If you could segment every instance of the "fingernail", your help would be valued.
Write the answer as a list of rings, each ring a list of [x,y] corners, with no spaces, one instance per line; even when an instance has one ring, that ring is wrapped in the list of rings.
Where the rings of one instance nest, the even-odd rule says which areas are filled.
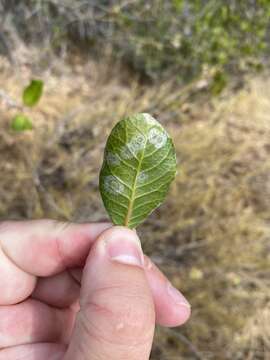
[[[171,283],[168,283],[167,287],[167,291],[170,297],[172,298],[176,305],[183,306],[190,308],[191,307],[189,303],[186,299],[176,288],[171,285]]]
[[[125,264],[143,267],[144,262],[143,258],[143,254],[139,240],[136,235],[134,236],[121,237],[121,236],[117,237],[113,237],[108,240],[106,244],[106,249],[110,259],[113,261],[120,263]]]

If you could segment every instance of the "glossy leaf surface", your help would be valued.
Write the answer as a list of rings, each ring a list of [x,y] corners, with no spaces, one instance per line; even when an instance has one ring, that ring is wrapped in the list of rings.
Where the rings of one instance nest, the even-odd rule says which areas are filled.
[[[171,139],[162,126],[150,114],[138,114],[122,120],[114,127],[109,137],[105,148],[103,165],[100,174],[100,191],[105,206],[114,224],[126,226],[130,228],[134,228],[139,224],[157,207],[162,203],[168,191],[170,184],[174,178],[176,173],[176,159],[175,150]]]

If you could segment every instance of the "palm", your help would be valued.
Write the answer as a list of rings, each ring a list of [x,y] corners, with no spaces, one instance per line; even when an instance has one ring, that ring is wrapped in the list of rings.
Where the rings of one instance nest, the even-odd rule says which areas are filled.
[[[32,292],[31,296],[20,304],[2,307],[3,316],[0,317],[3,323],[7,322],[11,327],[10,331],[12,335],[10,339],[6,339],[3,345],[7,347],[13,346],[9,350],[12,355],[9,359],[21,359],[25,355],[29,360],[31,355],[33,359],[62,359],[64,353],[72,332],[76,314],[79,308],[78,304],[79,286],[76,280],[70,275],[73,271],[66,271],[57,275],[38,280],[36,289]]]
[[[60,224],[53,221],[43,220],[44,221],[12,222],[0,223],[0,356],[0,360],[49,360],[56,360],[66,358],[65,353],[71,338],[77,314],[80,308],[79,300],[83,267],[92,245],[100,234],[111,225],[103,223],[97,224]],[[152,263],[146,257],[145,274],[152,292],[156,313],[156,321],[162,325],[174,326],[185,322],[190,312],[184,307],[179,312],[179,305],[175,305],[165,291],[168,281]],[[83,288],[87,288],[83,277]]]
[[[62,227],[57,230],[63,232],[63,240],[51,239],[50,232],[52,226],[51,222],[43,222],[42,226],[47,226],[47,236],[39,235],[35,228],[39,223],[31,223],[31,233],[29,233],[29,223],[22,223],[18,233],[6,224],[1,227],[2,254],[0,260],[0,264],[2,272],[1,279],[3,284],[0,296],[0,303],[4,305],[0,306],[0,348],[9,348],[0,354],[0,358],[11,359],[58,359],[62,358],[69,341],[73,328],[76,314],[79,309],[80,280],[82,269],[78,266],[83,262],[91,244],[91,236],[89,231],[89,225],[77,229],[73,227]],[[25,236],[20,243],[24,247],[20,250],[20,245],[13,249],[12,240],[16,243],[16,238],[21,235],[25,227]],[[74,246],[81,247],[81,252],[72,252]],[[108,226],[100,224],[100,231]],[[37,234],[34,239],[31,234]],[[4,235],[8,234],[8,240]],[[65,249],[65,243],[69,245]]]

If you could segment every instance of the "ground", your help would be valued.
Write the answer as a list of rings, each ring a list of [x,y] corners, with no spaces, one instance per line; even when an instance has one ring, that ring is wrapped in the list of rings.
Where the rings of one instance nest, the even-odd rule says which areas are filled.
[[[4,58],[0,58],[0,114],[1,118],[0,139],[0,219],[19,219],[47,217],[71,221],[98,221],[107,218],[98,190],[98,176],[107,135],[114,124],[122,117],[133,112],[150,112],[158,118],[172,136],[177,150],[178,172],[165,203],[150,216],[138,229],[145,251],[171,279],[174,285],[182,290],[192,304],[192,316],[188,324],[178,329],[157,329],[151,360],[195,359],[270,359],[270,237],[270,147],[269,142],[270,78],[265,77],[250,79],[244,88],[235,92],[228,92],[216,100],[192,102],[186,89],[178,89],[173,82],[165,82],[157,86],[142,84],[118,67],[112,70],[112,64],[86,61],[74,55],[72,62],[55,59],[46,70],[35,67],[23,58],[15,65],[11,66]],[[35,130],[17,135],[9,129],[12,116],[21,111],[21,91],[32,77],[39,77],[45,80],[45,93],[40,103],[34,110],[25,110],[33,120]]]

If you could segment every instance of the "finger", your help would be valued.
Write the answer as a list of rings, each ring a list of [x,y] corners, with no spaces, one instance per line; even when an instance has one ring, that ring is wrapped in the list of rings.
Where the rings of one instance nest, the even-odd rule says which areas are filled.
[[[30,360],[60,360],[63,358],[66,348],[64,345],[52,343],[39,343],[41,344],[22,345],[9,348],[0,351],[0,360],[21,360],[25,359]]]
[[[15,303],[20,302],[29,296],[33,290],[35,286],[36,282],[36,277],[32,275],[26,273],[19,268],[5,255],[0,247],[0,295],[0,305],[6,305]]]
[[[57,342],[66,343],[69,339],[73,326],[74,320],[74,315],[71,310],[63,310],[55,309],[35,300],[30,299],[19,304],[0,307],[0,349],[17,345],[39,342]]]
[[[117,360],[121,359],[138,360],[144,360],[149,359],[153,336],[155,320],[154,305],[143,267],[143,256],[139,241],[135,232],[121,227],[114,227],[101,235],[92,249],[89,256],[83,273],[81,297],[81,310],[77,317],[75,329],[66,355],[64,360],[94,359],[105,360]]]
[[[187,321],[190,316],[191,310],[190,305],[183,295],[176,289],[174,288],[165,276],[153,263],[149,258],[145,256],[145,271],[153,297],[155,306],[156,316],[156,321],[159,325],[170,327],[177,326],[181,325]]]
[[[43,278],[39,278],[37,284],[31,297],[52,306],[62,308],[70,306],[79,298],[80,289],[80,285],[68,271],[65,271],[61,273],[54,275],[50,277]]]
[[[186,299],[177,289],[173,288],[171,284],[167,278],[157,267],[150,259],[149,257],[145,256],[144,266],[146,275],[152,294],[155,306],[156,316],[156,323],[163,326],[170,327],[179,326],[186,322],[190,316],[191,311],[191,307],[189,303]],[[70,271],[77,281],[81,282],[82,269],[78,268]]]
[[[82,275],[83,268],[77,267],[78,268],[73,268],[69,269],[69,272],[71,276],[72,276],[74,280],[78,282],[79,284],[81,283]]]
[[[178,290],[173,288],[166,276],[161,272],[147,256],[145,256],[145,262],[144,266],[146,275],[152,294],[155,306],[157,324],[168,327],[179,326],[186,322],[190,315],[191,311],[190,305],[183,295]],[[81,280],[82,272],[82,268],[74,268],[69,270],[69,273],[60,274],[52,277],[53,278],[40,279],[32,297],[50,304],[50,305],[59,307],[70,306],[79,296],[79,284]]]
[[[18,222],[5,222],[0,224],[0,268],[1,272],[0,283],[0,305],[15,304],[27,298],[32,292],[35,286],[35,276],[50,276],[62,271],[67,267],[80,265],[84,263],[86,257],[92,244],[100,233],[111,225],[107,223],[93,224],[65,224],[47,220],[42,220],[38,221]]]
[[[49,220],[41,220],[37,221],[15,222],[7,222],[3,223],[0,229],[0,242],[3,250],[12,261],[21,269],[31,274],[38,276],[49,276],[57,273],[68,267],[81,265],[88,254],[91,246],[101,232],[111,226],[107,223],[91,224],[83,224],[61,223]]]

